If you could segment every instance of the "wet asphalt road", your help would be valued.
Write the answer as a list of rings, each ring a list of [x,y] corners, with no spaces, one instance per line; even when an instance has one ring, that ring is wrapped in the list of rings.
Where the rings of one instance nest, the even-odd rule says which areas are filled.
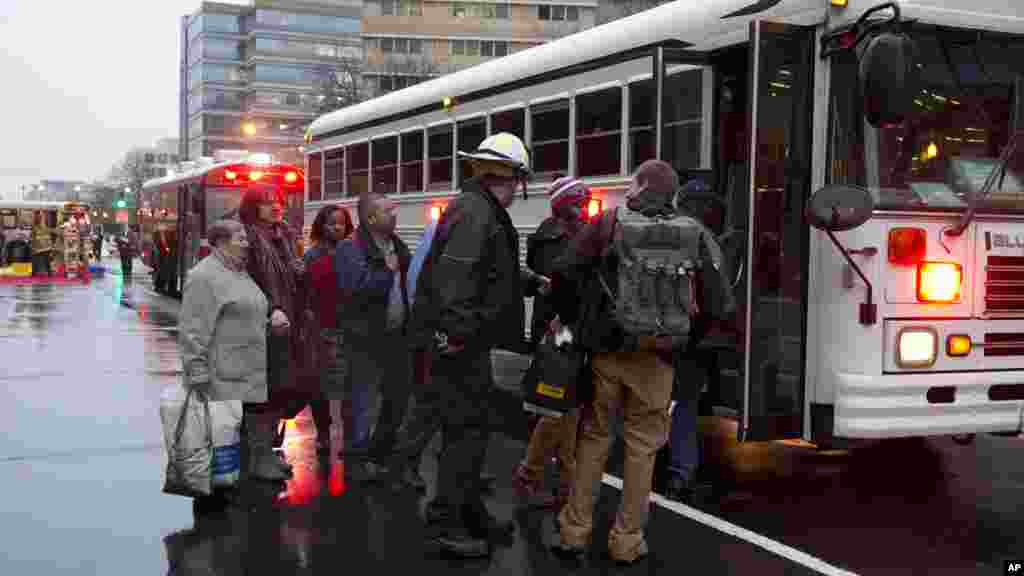
[[[356,571],[488,574],[801,574],[853,572],[859,574],[1002,574],[1003,560],[1024,556],[1024,439],[979,436],[974,446],[958,446],[947,438],[888,441],[850,452],[818,453],[795,444],[773,443],[738,446],[729,439],[729,423],[711,419],[702,422],[720,489],[692,508],[653,505],[648,537],[652,557],[627,569],[609,563],[602,546],[619,493],[612,485],[603,486],[596,516],[595,546],[582,565],[560,559],[546,550],[553,531],[552,514],[523,507],[511,488],[510,472],[525,447],[525,423],[515,391],[525,358],[497,356],[496,430],[487,467],[499,476],[490,505],[496,516],[517,520],[516,536],[497,543],[491,560],[453,563],[424,545],[417,511],[423,498],[388,485],[368,486],[346,480],[340,460],[317,456],[308,412],[290,422],[285,447],[296,474],[286,485],[250,484],[245,489],[245,506],[220,514],[195,514],[188,499],[162,494],[164,458],[158,412],[162,389],[175,384],[180,365],[175,344],[176,302],[151,293],[145,268],[136,263],[136,281],[128,286],[114,273],[85,286],[0,286],[0,411],[4,432],[0,440],[0,574],[297,574]],[[615,446],[608,473],[620,477],[619,446]],[[421,471],[430,480],[435,462],[428,455]],[[331,439],[339,445],[337,425]]]

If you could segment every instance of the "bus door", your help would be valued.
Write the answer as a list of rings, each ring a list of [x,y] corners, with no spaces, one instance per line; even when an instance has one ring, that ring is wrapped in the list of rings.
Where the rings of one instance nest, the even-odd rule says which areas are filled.
[[[749,154],[748,198],[745,289],[739,291],[739,306],[746,310],[742,337],[743,363],[743,398],[738,439],[743,440],[764,440],[801,437],[805,399],[805,342],[807,319],[807,266],[809,233],[803,217],[805,203],[811,192],[811,138],[814,29],[765,21],[753,21],[750,27],[749,59],[750,65],[749,113],[747,123]]]
[[[177,204],[179,211],[176,223],[178,252],[179,256],[177,261],[178,281],[179,290],[183,288],[189,271],[194,264],[197,253],[200,236],[199,224],[202,211],[202,200],[198,184],[194,183],[183,183],[178,186],[178,195]]]

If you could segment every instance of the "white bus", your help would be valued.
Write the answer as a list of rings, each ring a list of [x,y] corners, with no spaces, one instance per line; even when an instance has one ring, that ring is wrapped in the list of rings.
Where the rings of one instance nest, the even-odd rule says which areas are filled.
[[[685,177],[709,179],[720,200],[705,214],[734,257],[739,308],[732,329],[715,332],[701,350],[715,412],[735,417],[740,440],[802,438],[824,446],[850,440],[946,434],[969,439],[979,432],[1015,433],[1021,429],[1024,382],[1024,148],[1013,153],[987,197],[980,190],[1024,119],[1024,20],[1016,3],[1003,0],[919,0],[878,5],[878,0],[688,0],[676,2],[364,102],[316,119],[306,137],[307,211],[315,211],[327,201],[350,205],[363,189],[392,193],[400,204],[399,231],[414,246],[427,220],[438,215],[468,175],[454,151],[473,149],[486,135],[503,130],[521,135],[531,150],[535,175],[528,200],[518,200],[509,213],[522,235],[530,234],[550,210],[542,192],[556,174],[581,176],[595,190],[596,210],[620,206],[630,173],[640,162],[655,157],[671,162]],[[850,199],[864,193],[867,221],[833,235],[810,226],[805,215],[815,190],[851,185]],[[914,42],[913,65],[900,69],[896,43],[901,38]]]

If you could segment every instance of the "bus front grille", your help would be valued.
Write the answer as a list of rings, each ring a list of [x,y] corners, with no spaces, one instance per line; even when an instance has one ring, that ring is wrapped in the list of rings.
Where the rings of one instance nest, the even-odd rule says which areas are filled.
[[[984,356],[988,357],[1009,356],[1024,356],[1024,333],[987,333],[984,337]]]
[[[992,315],[1019,314],[1024,313],[1024,256],[988,256],[987,260],[985,280],[985,312]]]

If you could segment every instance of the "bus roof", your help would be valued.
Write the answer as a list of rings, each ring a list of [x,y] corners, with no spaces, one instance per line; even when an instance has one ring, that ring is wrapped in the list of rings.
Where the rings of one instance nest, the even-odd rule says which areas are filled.
[[[715,40],[735,34],[745,35],[751,19],[769,17],[791,19],[801,14],[810,15],[814,22],[822,20],[829,0],[783,0],[779,4],[749,0],[677,0],[625,18],[617,20],[394,92],[325,115],[312,122],[309,131],[310,137],[315,141],[335,132],[426,106],[439,105],[446,96],[457,99],[463,95],[551,73],[603,58],[660,43],[675,41],[685,42],[695,49],[717,48]],[[723,44],[739,43],[743,39],[738,37]],[[771,7],[761,10],[755,9],[761,3]]]
[[[749,23],[755,19],[769,19],[804,25],[820,24],[829,15],[831,29],[850,23],[870,8],[883,4],[886,0],[849,0],[846,7],[829,10],[830,0],[677,0],[648,10],[406,88],[319,117],[309,126],[308,137],[315,143],[333,136],[369,127],[404,115],[441,110],[443,98],[450,97],[457,101],[463,96],[496,90],[519,83],[532,83],[588,63],[631,51],[675,41],[687,43],[692,50],[712,50],[746,41]],[[1017,3],[1004,0],[972,0],[966,9],[963,0],[897,0],[904,19],[914,19],[933,24],[1024,34],[1024,18],[1020,17]]]

